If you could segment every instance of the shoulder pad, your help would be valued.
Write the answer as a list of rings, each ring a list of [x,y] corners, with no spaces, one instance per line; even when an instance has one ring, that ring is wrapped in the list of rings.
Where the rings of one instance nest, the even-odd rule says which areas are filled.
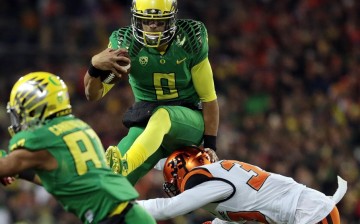
[[[136,56],[143,46],[137,41],[133,37],[133,28],[130,26],[126,26],[128,27],[123,27],[113,32],[110,38],[109,48],[117,49],[120,48],[125,48],[129,50],[129,53],[130,57]]]
[[[207,31],[205,26],[202,22],[189,19],[181,19],[176,21],[177,28],[177,32],[175,36],[175,41],[181,43],[185,37],[187,39],[184,43],[183,47],[187,53],[196,54],[201,51],[204,38],[207,38]]]

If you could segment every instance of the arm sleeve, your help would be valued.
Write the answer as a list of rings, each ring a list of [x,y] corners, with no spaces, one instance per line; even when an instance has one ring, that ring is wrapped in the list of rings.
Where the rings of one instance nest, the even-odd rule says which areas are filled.
[[[196,65],[191,69],[193,83],[196,91],[198,94],[202,102],[209,102],[214,100],[217,99],[214,83],[212,69],[209,61],[206,57],[203,61]]]
[[[233,190],[232,186],[222,181],[208,181],[201,184],[183,192],[183,193],[171,198],[161,198],[145,200],[139,200],[138,203],[142,206],[157,220],[163,220],[186,214],[212,202],[221,200],[227,197],[232,194]]]
[[[246,221],[241,221],[235,222],[225,221],[218,218],[214,218],[216,219],[212,220],[211,224],[233,224],[246,223]]]

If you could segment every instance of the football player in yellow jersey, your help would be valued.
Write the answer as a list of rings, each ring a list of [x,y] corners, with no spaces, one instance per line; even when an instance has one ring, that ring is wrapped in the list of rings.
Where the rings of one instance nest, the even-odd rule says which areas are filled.
[[[85,224],[150,223],[155,224],[155,220],[141,207],[132,201],[138,197],[138,193],[125,177],[114,173],[106,163],[104,149],[98,136],[88,124],[71,114],[71,106],[66,83],[56,75],[46,72],[32,72],[20,78],[15,84],[12,89],[7,109],[10,116],[11,124],[9,130],[12,136],[9,143],[9,155],[4,157],[3,150],[0,154],[0,171],[1,183],[5,185],[11,183],[12,179],[7,177],[19,174],[20,178],[40,184],[62,205],[65,210],[74,214]]]
[[[206,28],[202,22],[188,19],[176,19],[177,9],[177,0],[133,0],[131,9],[132,17],[131,25],[114,31],[110,36],[108,48],[92,57],[90,66],[84,79],[86,98],[91,101],[101,100],[114,86],[113,80],[127,74],[127,66],[120,66],[119,63],[130,63],[131,68],[128,79],[135,98],[135,103],[124,115],[123,122],[129,129],[128,134],[115,146],[109,147],[106,153],[108,161],[114,172],[126,175],[131,183],[135,184],[139,178],[146,174],[160,159],[166,157],[177,148],[189,145],[203,145],[216,160],[216,141],[219,119],[219,111],[212,70],[208,57],[208,37]],[[123,56],[125,51],[130,57]]]

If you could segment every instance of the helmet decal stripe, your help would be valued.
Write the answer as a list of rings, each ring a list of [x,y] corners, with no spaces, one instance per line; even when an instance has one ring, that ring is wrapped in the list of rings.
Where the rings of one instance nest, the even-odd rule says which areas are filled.
[[[25,108],[29,108],[29,110],[34,110],[31,108],[42,107],[44,106],[36,106],[44,100],[48,93],[46,90],[48,83],[44,83],[42,84],[40,83],[44,80],[42,79],[40,80],[32,80],[26,83],[22,86],[23,88],[19,90],[18,94],[20,95],[18,97],[21,101],[21,99],[25,100],[22,103]]]

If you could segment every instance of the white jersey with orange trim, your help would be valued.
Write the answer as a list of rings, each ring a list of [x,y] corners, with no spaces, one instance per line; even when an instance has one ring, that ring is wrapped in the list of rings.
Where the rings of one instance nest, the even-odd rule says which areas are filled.
[[[242,162],[231,160],[223,160],[215,163],[195,168],[185,176],[181,186],[181,194],[171,198],[161,198],[138,201],[140,205],[144,206],[157,220],[162,220],[185,214],[199,208],[205,209],[217,217],[212,223],[244,223],[247,221],[256,221],[264,223],[285,223],[289,224],[294,223],[316,223],[320,221],[330,213],[335,206],[335,202],[321,192],[308,188],[288,177],[273,173],[267,172],[256,166]],[[298,203],[300,197],[305,191],[307,196],[312,196],[312,204],[302,205]],[[312,209],[306,210],[308,206]],[[299,211],[296,210],[301,206]]]

